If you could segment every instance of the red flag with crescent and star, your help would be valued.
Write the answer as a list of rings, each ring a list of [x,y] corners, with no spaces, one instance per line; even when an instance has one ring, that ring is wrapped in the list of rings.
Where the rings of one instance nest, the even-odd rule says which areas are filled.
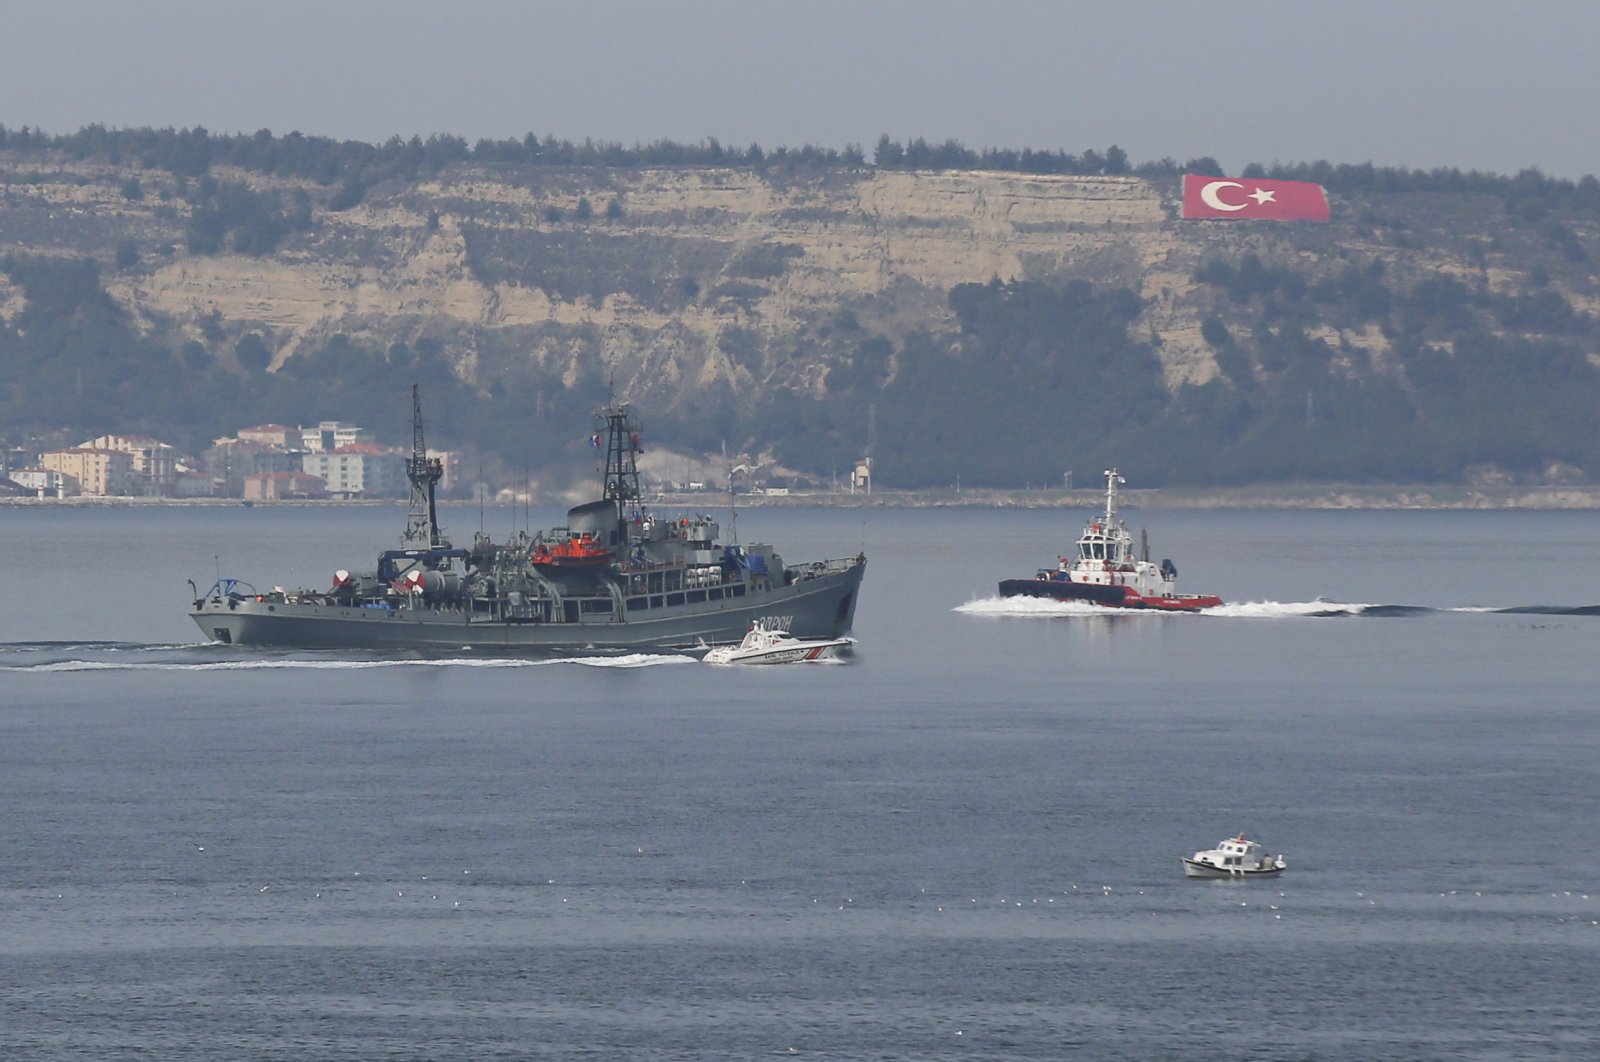
[[[1331,213],[1323,186],[1308,182],[1246,178],[1225,178],[1184,174],[1183,179],[1183,201],[1182,218],[1187,219],[1246,219],[1328,221]]]

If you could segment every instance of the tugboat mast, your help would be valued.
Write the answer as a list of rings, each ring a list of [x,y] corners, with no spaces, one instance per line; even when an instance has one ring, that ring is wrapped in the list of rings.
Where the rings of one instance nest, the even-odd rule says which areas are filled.
[[[406,463],[406,472],[410,485],[407,526],[403,536],[404,543],[425,546],[430,549],[450,547],[450,543],[440,533],[436,512],[435,489],[443,474],[442,459],[427,457],[418,385],[413,384],[413,450]]]
[[[1106,502],[1105,525],[1108,530],[1114,525],[1116,517],[1116,489],[1118,484],[1127,482],[1119,475],[1117,470],[1114,468],[1107,470],[1103,473],[1106,478]]]

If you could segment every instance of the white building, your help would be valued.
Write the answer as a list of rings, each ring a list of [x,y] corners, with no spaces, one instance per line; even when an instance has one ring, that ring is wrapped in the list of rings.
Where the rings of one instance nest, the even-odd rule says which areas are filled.
[[[313,453],[323,453],[354,445],[370,442],[370,437],[364,428],[338,421],[325,421],[313,428],[299,428],[299,445],[301,449]]]
[[[866,457],[857,463],[852,473],[850,486],[852,493],[862,492],[870,495],[872,491],[872,457]]]
[[[324,452],[307,452],[303,458],[303,471],[324,481],[329,494],[338,497],[372,497],[379,498],[404,496],[409,486],[405,473],[405,451],[368,443],[355,443]]]
[[[34,492],[38,498],[64,498],[74,491],[69,477],[61,471],[39,467],[14,469],[8,474],[11,481],[28,490]]]
[[[303,429],[274,424],[265,424],[239,430],[236,437],[237,441],[281,449],[289,449],[299,445]],[[215,445],[221,445],[234,440],[218,439]]]

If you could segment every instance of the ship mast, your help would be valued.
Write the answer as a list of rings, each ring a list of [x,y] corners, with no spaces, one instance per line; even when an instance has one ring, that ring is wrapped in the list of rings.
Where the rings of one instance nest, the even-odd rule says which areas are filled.
[[[597,418],[605,421],[607,454],[604,480],[603,497],[616,503],[620,514],[627,504],[639,505],[641,497],[636,457],[642,451],[641,438],[631,420],[628,405],[609,405],[597,413]]]
[[[1133,561],[1133,553],[1131,535],[1124,524],[1117,520],[1116,500],[1117,486],[1126,482],[1115,469],[1105,470],[1106,482],[1106,512],[1104,518],[1105,556],[1108,563],[1124,564]]]
[[[435,489],[443,474],[442,459],[428,458],[425,449],[423,422],[418,386],[413,383],[413,450],[406,463],[406,472],[410,485],[407,524],[403,539],[407,545],[418,545],[430,548],[449,548],[449,542],[441,535],[437,520]]]
[[[1107,530],[1114,526],[1116,518],[1116,488],[1119,483],[1126,483],[1125,479],[1118,474],[1115,468],[1103,471],[1106,478],[1106,501],[1105,524]]]

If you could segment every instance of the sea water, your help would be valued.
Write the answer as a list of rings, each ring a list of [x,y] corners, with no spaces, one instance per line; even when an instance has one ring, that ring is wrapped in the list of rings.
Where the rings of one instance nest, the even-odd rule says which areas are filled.
[[[1600,1049],[1593,985],[1600,962],[1600,651],[1600,513],[1128,511],[1180,570],[1180,590],[1219,593],[1231,604],[1208,615],[1144,615],[994,597],[998,579],[1028,575],[1070,548],[1085,514],[1060,510],[753,510],[738,514],[741,539],[773,542],[790,560],[868,553],[853,659],[838,664],[736,669],[654,654],[569,660],[244,650],[205,644],[184,609],[219,573],[271,585],[324,587],[337,567],[366,567],[403,523],[397,509],[0,509],[11,561],[0,616],[0,1056],[8,1058],[1158,1058],[1200,1053],[1264,1059],[1593,1057]],[[1178,858],[1242,831],[1288,859],[1280,879],[1239,883],[1185,880]],[[450,509],[444,522],[460,539],[525,518]]]

